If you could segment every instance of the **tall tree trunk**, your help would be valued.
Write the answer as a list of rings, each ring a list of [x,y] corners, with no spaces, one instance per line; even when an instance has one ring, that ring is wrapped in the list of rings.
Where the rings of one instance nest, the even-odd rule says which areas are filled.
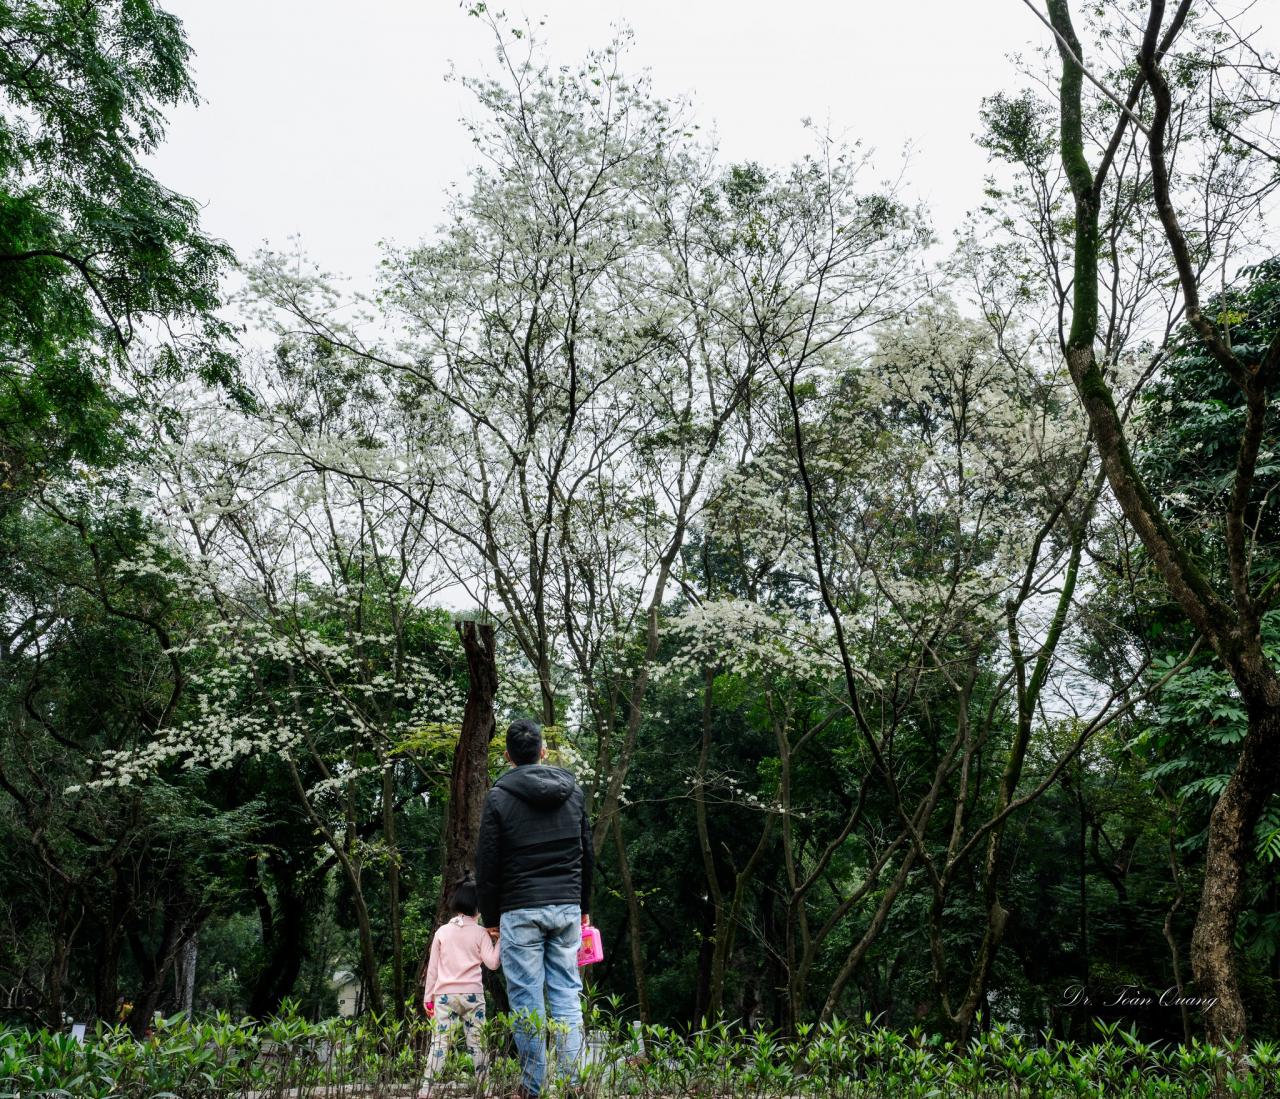
[[[190,1017],[193,1010],[196,979],[196,969],[198,954],[198,934],[193,931],[182,943],[177,953],[174,970],[175,980],[175,1009]]]
[[[711,950],[707,965],[707,985],[704,1012],[709,1022],[717,1022],[722,1014],[724,970],[724,939],[726,935],[726,902],[719,880],[710,833],[706,799],[705,776],[711,749],[715,669],[706,666],[703,670],[704,679],[701,720],[701,740],[694,793],[696,831],[709,898],[713,910]]]
[[[249,1001],[249,1016],[262,1019],[277,1011],[282,1000],[292,992],[301,972],[312,904],[293,865],[283,860],[272,864],[272,876],[275,884],[276,904],[274,909],[259,876],[257,861],[248,870],[251,877],[251,890],[258,905],[265,961],[255,978]],[[322,954],[320,960],[322,969],[331,960]]]
[[[285,756],[285,763],[296,793],[309,818],[329,845],[351,891],[351,898],[356,918],[360,956],[361,990],[359,1000],[362,1011],[365,1004],[376,1014],[381,1015],[385,1013],[385,1000],[380,982],[378,961],[374,947],[372,924],[362,886],[362,865],[356,853],[353,812],[350,808],[345,840],[338,837],[316,810],[308,795],[295,761]]]
[[[877,939],[900,892],[906,883],[916,857],[916,850],[913,845],[906,851],[899,869],[879,900],[868,927],[860,939],[852,947],[833,981],[821,1011],[820,1020],[827,1023],[834,1018],[844,989],[860,965],[867,952]]]
[[[1154,785],[1166,804],[1170,815],[1167,842],[1171,877],[1174,888],[1174,898],[1166,912],[1162,927],[1162,933],[1169,949],[1172,974],[1179,1002],[1184,1044],[1190,1046],[1192,1039],[1192,1030],[1189,1010],[1184,1001],[1184,982],[1180,947],[1174,925],[1175,918],[1185,902],[1185,889],[1178,859],[1178,835],[1181,828],[1177,803],[1167,795],[1159,782]]]
[[[49,1025],[55,1028],[61,1027],[64,1008],[64,990],[66,985],[70,959],[72,934],[68,927],[71,898],[71,886],[65,885],[58,915],[51,929],[53,947],[49,970],[46,1012]]]
[[[100,944],[94,972],[95,1014],[97,1018],[109,1023],[116,1021],[119,996],[119,961],[122,945],[122,933],[119,927],[105,929]]]
[[[111,904],[103,918],[94,975],[95,1014],[100,1019],[110,1022],[116,1021],[118,1013],[119,991],[119,962],[124,940],[126,918],[132,902],[132,876],[114,868],[112,872]]]
[[[396,1019],[404,1019],[407,995],[404,972],[399,853],[395,825],[395,782],[394,765],[389,765],[384,761],[382,777],[382,828],[384,841],[389,855],[387,867],[388,911],[392,951],[392,991]]]
[[[448,901],[451,890],[465,875],[473,871],[482,809],[489,786],[489,747],[496,730],[494,703],[498,686],[495,632],[493,624],[462,621],[456,627],[465,652],[468,670],[468,689],[459,738],[454,751],[445,824],[441,890],[436,912],[437,925],[449,917]]]
[[[782,937],[777,908],[777,892],[770,890],[764,893],[761,906],[761,936],[765,944],[765,953],[762,966],[762,999],[771,1016],[771,1028],[777,1032],[786,1028],[788,1033],[794,1035],[794,1023],[791,1018],[790,1003],[785,994],[789,989],[781,952],[768,944],[776,944]]]
[[[711,977],[711,966],[714,943],[709,937],[702,936],[699,942],[696,974],[694,1023],[700,1025],[705,1022],[710,1022],[712,1017],[710,1013]]]
[[[1238,919],[1245,898],[1246,870],[1252,854],[1253,832],[1268,796],[1277,784],[1277,745],[1280,741],[1280,709],[1274,706],[1251,713],[1249,726],[1237,765],[1211,814],[1202,893],[1191,945],[1191,961],[1199,993],[1218,998],[1207,1014],[1211,1039],[1220,1042],[1244,1036],[1246,1029],[1246,1018],[1233,948]]]
[[[153,1017],[160,1006],[161,996],[180,943],[180,922],[166,906],[159,946],[154,956],[148,952],[138,930],[131,929],[130,940],[135,959],[143,973],[143,984],[130,1017],[131,1030],[140,1037],[151,1026]]]
[[[620,815],[614,818],[613,831],[621,881],[628,914],[630,948],[639,1014],[642,1024],[647,1027],[651,1022],[651,1017],[643,952],[643,944],[640,932],[639,905],[630,869]]]
[[[1086,987],[1089,982],[1091,970],[1091,959],[1089,933],[1089,914],[1088,903],[1086,833],[1087,823],[1083,784],[1083,768],[1079,768],[1079,780],[1076,790],[1079,814],[1077,845],[1079,910],[1078,918],[1081,958],[1080,980]]]
[[[380,1016],[385,1014],[386,1009],[385,1000],[380,980],[378,959],[374,949],[372,924],[362,888],[359,869],[349,860],[343,864],[348,876],[348,882],[353,885],[352,901],[356,916],[361,968],[361,987],[358,1002],[361,1012],[366,1005],[372,1012]]]

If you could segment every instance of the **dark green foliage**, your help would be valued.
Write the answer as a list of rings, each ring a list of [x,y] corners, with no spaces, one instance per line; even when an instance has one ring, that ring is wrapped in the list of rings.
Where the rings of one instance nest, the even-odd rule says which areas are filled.
[[[199,610],[157,575],[123,572],[117,567],[147,544],[151,530],[137,513],[103,496],[63,497],[56,506],[10,514],[0,524],[8,552],[0,554],[0,591],[12,617],[7,628],[0,691],[4,717],[0,730],[0,840],[9,857],[0,866],[0,888],[7,900],[6,934],[0,938],[0,979],[9,991],[9,1007],[56,1018],[63,1009],[114,1019],[121,976],[145,999],[159,994],[180,937],[227,903],[237,890],[238,868],[249,855],[263,806],[255,792],[200,771],[162,775],[153,783],[95,787],[97,760],[113,752],[132,750],[182,706],[185,675],[167,653],[199,619]]]
[[[1275,1048],[1261,1042],[1249,1048],[1245,1064],[1231,1069],[1222,1051],[1200,1044],[1177,1046],[1145,1043],[1119,1027],[1108,1027],[1088,1043],[1033,1043],[999,1026],[962,1048],[914,1030],[905,1035],[872,1026],[852,1027],[840,1022],[809,1029],[795,1040],[724,1026],[684,1033],[657,1026],[636,1032],[595,1011],[587,1019],[598,1043],[593,1064],[574,1093],[588,1099],[635,1096],[645,1099],[688,1099],[707,1095],[769,1099],[836,1096],[845,1099],[934,1099],[1021,1096],[1062,1099],[1104,1095],[1111,1099],[1207,1099],[1227,1074],[1232,1095],[1253,1099],[1272,1095],[1280,1079]],[[0,1086],[17,1095],[75,1095],[91,1099],[147,1099],[160,1093],[178,1099],[233,1099],[247,1095],[347,1092],[353,1086],[392,1095],[412,1088],[420,1077],[425,1026],[420,1022],[344,1021],[310,1024],[287,1012],[258,1026],[221,1019],[200,1025],[176,1018],[159,1022],[152,1041],[140,1045],[120,1030],[98,1029],[83,1046],[67,1035],[0,1030]],[[516,1083],[517,1067],[510,1055],[509,1018],[495,1019],[487,1039],[498,1053],[487,1081],[478,1081],[456,1061],[445,1073],[451,1095],[503,1095]]]
[[[1233,482],[1244,416],[1243,399],[1238,387],[1192,332],[1183,329],[1144,394],[1134,458],[1162,510],[1205,576],[1225,595],[1228,585],[1222,525]],[[1191,661],[1166,684],[1153,706],[1146,708],[1130,745],[1134,767],[1174,845],[1170,857],[1180,863],[1193,897],[1204,853],[1210,812],[1229,777],[1249,722],[1237,688],[1208,647],[1203,645]],[[1144,555],[1138,554],[1136,572],[1128,576],[1108,574],[1103,586],[1114,595],[1113,612],[1095,626],[1100,659],[1114,663],[1125,648],[1152,653],[1152,675],[1165,676],[1187,657],[1195,635],[1148,572]],[[1255,863],[1249,904],[1242,915],[1240,937],[1246,993],[1256,1021],[1271,1027],[1278,1016],[1280,909],[1276,870],[1280,863],[1280,807],[1273,796],[1254,834]],[[1206,302],[1204,313],[1229,331],[1233,349],[1246,367],[1258,366],[1280,323],[1280,261],[1272,258],[1242,272],[1240,281]],[[1267,590],[1280,567],[1280,530],[1275,520],[1274,493],[1280,486],[1280,432],[1272,416],[1268,422],[1244,519],[1251,538],[1254,590]],[[1280,652],[1280,620],[1275,609],[1262,614],[1263,650],[1274,659]],[[1172,900],[1173,880],[1167,875],[1163,890]]]
[[[1226,542],[1217,528],[1226,512],[1225,501],[1231,489],[1245,416],[1243,395],[1221,365],[1214,360],[1194,333],[1184,329],[1170,351],[1163,369],[1144,393],[1141,443],[1137,453],[1139,467],[1180,534],[1201,557],[1207,574],[1225,583],[1225,561],[1212,558]],[[1246,368],[1257,368],[1280,327],[1280,258],[1272,258],[1242,272],[1240,282],[1206,302],[1204,314],[1229,332],[1232,349]],[[1275,509],[1263,506],[1267,497],[1280,483],[1280,426],[1271,417],[1261,446],[1246,523],[1251,532],[1256,528],[1255,574],[1264,586],[1276,567],[1274,555],[1280,547]]]
[[[119,455],[127,429],[120,416],[150,383],[194,371],[207,382],[226,385],[232,378],[225,323],[216,317],[219,273],[231,259],[229,249],[200,232],[196,203],[163,187],[140,162],[164,137],[164,110],[196,99],[188,68],[190,51],[178,19],[146,0],[83,3],[78,0],[8,0],[0,5],[0,355],[0,507],[7,507],[74,460],[104,465]]]
[[[1015,97],[1000,92],[984,100],[980,114],[984,129],[977,142],[995,156],[1011,162],[1039,168],[1044,166],[1057,147],[1053,116],[1042,100],[1027,90]]]

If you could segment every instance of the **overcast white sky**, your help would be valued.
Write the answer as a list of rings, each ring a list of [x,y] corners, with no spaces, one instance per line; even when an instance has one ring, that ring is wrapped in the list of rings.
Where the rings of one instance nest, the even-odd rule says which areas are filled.
[[[195,68],[203,105],[175,113],[156,167],[160,180],[205,205],[205,226],[247,257],[264,242],[282,247],[291,233],[323,268],[366,282],[376,262],[378,240],[417,241],[441,221],[445,186],[462,179],[473,153],[457,118],[473,109],[465,89],[444,80],[452,62],[463,73],[476,73],[492,63],[490,31],[451,0],[168,0],[163,5],[183,19],[196,53]],[[1008,54],[1048,43],[1047,32],[1020,0],[645,0],[507,0],[508,13],[547,20],[542,32],[556,61],[570,62],[611,39],[611,25],[623,21],[636,31],[629,69],[650,68],[659,95],[692,95],[698,122],[717,131],[724,157],[783,164],[811,147],[800,121],[808,116],[878,149],[882,174],[896,174],[904,144],[911,143],[911,191],[930,206],[938,230],[947,235],[980,196],[986,156],[972,141],[982,97],[1016,82]],[[1280,0],[1258,0],[1249,21],[1280,24]]]
[[[280,245],[294,232],[321,266],[365,280],[376,262],[378,240],[416,241],[440,222],[446,185],[461,180],[473,154],[457,118],[473,109],[465,90],[444,80],[452,62],[463,73],[475,73],[492,62],[488,29],[450,0],[169,0],[163,5],[183,19],[196,53],[195,68],[203,105],[173,114],[167,144],[155,161],[160,180],[205,205],[205,226],[246,256],[264,242]],[[609,40],[611,24],[624,20],[636,33],[628,69],[650,68],[658,94],[693,96],[698,122],[717,131],[725,158],[784,163],[812,147],[801,119],[830,120],[832,130],[877,147],[885,175],[896,171],[904,143],[912,143],[912,190],[930,205],[939,228],[948,232],[979,197],[986,156],[972,142],[980,99],[1013,81],[1007,53],[1044,40],[1044,31],[1020,0],[767,0],[648,0],[644,4],[602,0],[510,0],[505,10],[547,20],[543,32],[555,60],[572,61]]]

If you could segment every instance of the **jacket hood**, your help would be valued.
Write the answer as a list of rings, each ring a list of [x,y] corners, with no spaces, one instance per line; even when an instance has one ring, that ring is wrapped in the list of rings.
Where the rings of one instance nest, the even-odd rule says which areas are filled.
[[[576,788],[576,781],[569,772],[561,768],[537,764],[516,767],[502,775],[495,784],[495,789],[501,789],[535,807],[547,809],[558,807],[568,799]]]

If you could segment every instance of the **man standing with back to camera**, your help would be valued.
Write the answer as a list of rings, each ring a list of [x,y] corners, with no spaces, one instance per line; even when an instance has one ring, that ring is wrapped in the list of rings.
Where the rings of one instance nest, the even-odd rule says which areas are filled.
[[[521,1083],[513,1099],[533,1099],[541,1093],[547,1068],[542,1022],[549,1018],[558,1032],[558,1070],[572,1082],[578,1077],[583,1054],[582,981],[576,962],[582,927],[588,924],[593,867],[592,839],[581,788],[568,770],[544,764],[547,753],[539,724],[524,719],[513,722],[506,733],[506,758],[514,767],[500,777],[488,795],[483,810],[476,854],[476,883],[484,926],[499,926],[502,963],[511,1009],[517,1018],[514,1035],[521,1065]]]

